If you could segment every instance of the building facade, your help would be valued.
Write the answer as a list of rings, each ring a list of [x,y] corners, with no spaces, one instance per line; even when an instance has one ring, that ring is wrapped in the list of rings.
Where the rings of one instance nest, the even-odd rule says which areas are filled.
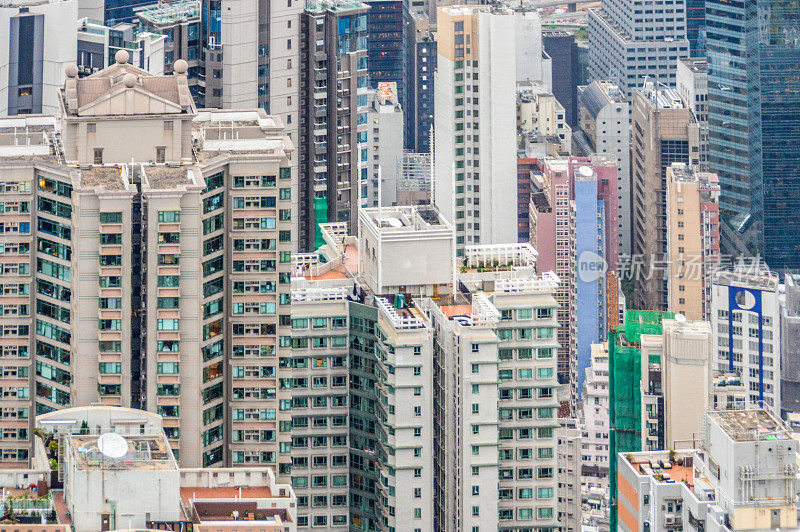
[[[668,308],[673,312],[680,313],[692,320],[710,320],[711,302],[711,275],[720,265],[719,202],[720,187],[715,174],[696,171],[680,163],[673,163],[667,170],[667,247],[667,255],[670,259],[667,269]]]
[[[435,37],[435,24],[432,24],[426,13],[407,13],[407,22],[405,56],[405,86],[406,96],[404,108],[406,116],[405,125],[405,148],[413,152],[427,153],[431,151],[434,113],[434,76],[437,58],[437,45]]]
[[[361,188],[369,183],[367,136],[368,80],[367,36],[367,5],[359,2],[322,2],[308,5],[301,19],[302,46],[301,105],[304,111],[301,119],[300,150],[299,249],[311,252],[323,243],[319,225],[328,221],[346,222],[350,231],[354,231],[357,212],[361,199]]]
[[[700,163],[699,170],[708,172],[708,156],[709,144],[708,121],[708,79],[707,64],[705,58],[693,58],[683,58],[678,61],[676,79],[676,90],[687,105],[694,113],[700,128]]]
[[[800,64],[800,49],[792,36],[800,7],[791,3],[774,6],[762,1],[752,0],[736,7],[721,1],[706,1],[706,11],[715,15],[706,17],[708,74],[709,152],[710,170],[719,176],[722,192],[720,204],[725,228],[723,246],[728,254],[759,254],[772,269],[797,268],[800,264],[797,214],[800,204],[796,183],[800,165],[800,154],[786,140],[800,137],[800,125],[796,119],[800,96],[794,89],[792,80]]]
[[[201,38],[201,5],[192,0],[186,0],[175,2],[154,4],[136,10],[136,16],[139,22],[139,27],[149,32],[164,35],[164,72],[168,73],[174,71],[174,63],[179,59],[184,59],[188,63],[187,79],[191,93],[195,101],[199,106],[203,101],[204,93],[200,84],[203,50]]]
[[[77,0],[61,2],[42,1],[33,3],[7,4],[0,8],[0,32],[4,35],[7,44],[0,54],[0,116],[23,114],[55,114],[58,109],[57,91],[64,81],[64,68],[69,64],[74,63],[77,56],[77,24],[79,8]]]
[[[516,57],[515,40],[508,37],[515,34],[515,14],[506,8],[483,6],[452,6],[440,8],[438,13],[435,130],[435,203],[444,215],[456,224],[456,253],[462,257],[467,245],[511,243],[517,240],[516,212],[508,208],[507,201],[515,196],[516,186],[515,119]]]
[[[686,2],[682,0],[670,3],[666,0],[657,0],[652,9],[637,2],[628,0],[614,0],[605,4],[599,9],[592,9],[589,13],[589,80],[605,79],[613,81],[629,97],[648,81],[663,84],[670,87],[675,87],[675,71],[678,59],[690,55],[690,44],[687,38]]]
[[[166,36],[141,30],[131,23],[119,23],[112,27],[84,18],[78,21],[78,47],[77,64],[79,68],[79,75],[85,76],[103,69],[113,63],[117,51],[124,49],[129,55],[129,60],[131,64],[156,75],[164,74],[165,62],[165,50]]]
[[[667,283],[665,263],[669,261],[666,245],[667,236],[666,213],[667,169],[675,162],[697,165],[699,161],[699,127],[693,114],[673,89],[658,89],[652,83],[634,94],[632,105],[631,183],[632,197],[632,254],[643,266],[642,273],[634,279],[634,308],[663,311],[667,309]]]
[[[748,393],[746,404],[748,408],[757,406],[772,410],[776,415],[780,413],[781,383],[780,352],[780,309],[778,277],[770,272],[754,268],[715,272],[712,278],[712,297],[711,318],[712,328],[715,333],[714,340],[715,362],[719,371],[739,374]]]
[[[637,531],[647,529],[674,530],[701,529],[711,531],[774,529],[797,527],[797,508],[794,496],[797,486],[794,461],[797,441],[785,424],[766,410],[753,410],[708,412],[703,419],[705,438],[703,446],[697,449],[645,451],[620,455],[618,530]],[[732,473],[744,467],[753,474],[737,475]],[[773,452],[765,453],[761,450],[768,440]]]
[[[786,419],[788,413],[800,412],[800,369],[797,364],[800,345],[797,340],[800,336],[800,292],[798,288],[800,281],[796,275],[786,275],[785,280],[785,291],[781,301],[781,343],[780,347],[781,365],[781,416]]]
[[[28,327],[15,326],[15,346],[26,347],[31,366],[31,408],[40,413],[97,402],[145,409],[162,415],[169,444],[182,464],[193,467],[245,463],[278,464],[277,410],[277,355],[280,306],[290,304],[292,181],[289,158],[294,146],[283,133],[280,121],[261,112],[229,113],[197,112],[188,89],[185,63],[177,63],[175,76],[155,76],[127,63],[127,53],[120,51],[115,64],[87,78],[77,78],[77,66],[70,67],[65,87],[61,93],[60,133],[48,135],[54,156],[39,157],[37,153],[3,159],[17,191],[26,190],[34,229],[27,229],[38,251],[25,253],[27,281],[31,309]],[[109,88],[99,93],[87,89],[100,84]],[[235,369],[224,371],[236,359]]]
[[[373,207],[379,204],[389,206],[398,205],[398,179],[403,170],[403,144],[397,141],[403,137],[404,113],[398,99],[396,84],[388,82],[381,82],[377,89],[368,93],[367,132],[368,159],[367,164],[368,181],[366,187],[362,182],[362,205]]]
[[[616,225],[619,236],[619,253],[623,255],[631,255],[631,228],[630,145],[629,104],[617,85],[604,81],[595,81],[588,85],[577,88],[578,116],[578,126],[590,143],[590,148],[593,153],[610,155],[616,157],[617,163],[618,219]]]

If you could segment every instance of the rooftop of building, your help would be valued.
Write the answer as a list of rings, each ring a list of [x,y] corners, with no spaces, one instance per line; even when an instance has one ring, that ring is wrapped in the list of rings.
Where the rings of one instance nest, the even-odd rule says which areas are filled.
[[[366,4],[357,0],[307,0],[305,4],[305,8],[307,12],[318,14],[327,11],[335,13],[358,11],[365,11],[369,9],[369,5]]]
[[[260,154],[271,153],[282,157],[295,149],[291,140],[283,134],[283,124],[277,116],[268,114],[262,109],[237,110],[201,109],[192,122],[194,144],[197,149],[196,156],[200,161],[214,156],[219,152],[246,154],[257,150]]]
[[[614,33],[616,37],[623,41],[626,45],[630,44],[642,46],[646,45],[651,47],[656,45],[673,47],[682,44],[686,45],[688,50],[689,41],[686,39],[677,39],[673,37],[661,37],[655,38],[650,35],[639,37],[635,37],[629,34],[624,28],[619,25],[601,8],[589,8],[590,16],[595,16],[600,21],[609,27]]]
[[[197,184],[191,165],[187,164],[170,163],[166,164],[135,164],[131,165],[123,164],[85,165],[79,168],[79,188],[113,191],[131,190],[132,173],[137,176],[143,190],[172,190]]]
[[[708,412],[708,416],[733,440],[737,442],[743,442],[769,440],[786,440],[791,438],[791,432],[788,426],[766,409],[749,409],[747,410],[724,410]]]
[[[660,483],[684,483],[692,490],[694,483],[694,471],[692,465],[692,451],[679,451],[675,452],[665,451],[645,451],[643,452],[629,453],[624,457],[631,465],[636,473],[640,475],[645,475]]]
[[[733,270],[718,270],[712,273],[712,282],[715,284],[751,288],[766,291],[777,292],[779,285],[779,278],[777,274],[770,271],[766,265],[757,259],[750,263],[738,265]]]
[[[512,243],[510,244],[500,244],[470,245],[466,246],[461,270],[464,274],[468,272],[501,271],[511,270],[517,267],[535,267],[538,252],[528,243]]]
[[[740,375],[736,373],[718,373],[713,376],[713,386],[716,388],[724,388],[743,387],[743,382]]]
[[[707,73],[708,71],[707,58],[679,58],[678,61],[682,63],[688,67],[691,72],[696,73]]]
[[[107,164],[105,165],[94,165],[81,168],[79,175],[79,179],[80,187],[88,189],[115,190],[126,190],[130,189],[129,169],[128,165]]]
[[[613,103],[621,104],[626,103],[626,98],[620,89],[618,84],[604,80],[598,80],[579,88],[578,97],[581,103],[590,115],[596,118],[601,110],[607,105]]]
[[[655,83],[646,80],[643,87],[638,91],[658,109],[682,109],[687,108],[686,104],[676,90],[672,88],[664,86],[660,86]]]
[[[188,21],[199,21],[201,4],[199,0],[181,0],[172,2],[165,2],[139,8],[134,10],[140,21],[146,22],[156,26],[165,26]]]
[[[526,80],[524,81],[518,81],[516,87],[518,100],[524,102],[529,102],[534,100],[541,96],[549,96],[553,97],[551,90],[542,81],[536,80]]]
[[[712,332],[710,322],[702,320],[687,320],[685,316],[678,314],[673,319],[667,318],[662,321],[662,328],[664,331],[669,330],[674,334],[685,335],[697,335],[697,334],[710,336]]]
[[[321,235],[325,243],[313,253],[300,253],[292,255],[293,277],[293,284],[297,285],[297,290],[293,290],[293,298],[295,293],[304,299],[308,299],[303,291],[308,287],[299,280],[312,281],[339,281],[356,278],[358,270],[358,239],[348,234],[347,222],[331,222],[319,224]],[[343,291],[338,287],[328,295],[333,296],[334,292],[338,294]],[[312,297],[322,297],[318,294]]]
[[[693,166],[677,162],[679,163],[672,163],[668,170],[672,174],[673,180],[677,182],[698,183],[708,186],[718,185],[719,181],[717,174],[709,172],[700,172]]]
[[[500,3],[493,3],[495,4],[477,5],[460,4],[456,5],[442,6],[438,7],[438,10],[451,16],[466,16],[481,13],[504,14],[513,14],[513,11],[505,5]]]
[[[78,78],[78,66],[71,64],[65,67],[66,82],[60,92],[62,107],[67,118],[125,116],[138,115],[191,114],[195,112],[194,102],[188,87],[186,76],[188,65],[184,60],[176,61],[174,67],[175,75],[154,75],[129,63],[130,55],[125,49],[119,49],[115,55],[116,63],[86,77]],[[125,97],[129,93],[137,94],[137,98]]]
[[[384,235],[390,235],[394,233],[405,233],[409,231],[420,233],[431,231],[452,230],[452,225],[441,215],[437,209],[427,205],[414,206],[374,207],[359,210],[359,220],[367,222],[368,226]]]
[[[58,124],[54,116],[21,116],[0,118],[0,158],[15,157],[47,157],[51,155],[51,137],[57,132]]]
[[[66,452],[70,453],[79,470],[177,470],[177,464],[167,441],[163,435],[131,435],[121,436],[114,433],[108,433],[99,435],[87,435],[75,434],[67,437],[68,447]]]
[[[152,190],[164,190],[168,189],[173,190],[177,188],[193,185],[198,185],[191,167],[187,165],[171,164],[152,164],[136,166],[134,171],[140,173],[143,185],[143,189],[148,187]]]
[[[427,317],[416,305],[411,297],[403,294],[385,294],[380,296],[375,296],[375,304],[396,331],[419,329],[425,328],[429,321]]]

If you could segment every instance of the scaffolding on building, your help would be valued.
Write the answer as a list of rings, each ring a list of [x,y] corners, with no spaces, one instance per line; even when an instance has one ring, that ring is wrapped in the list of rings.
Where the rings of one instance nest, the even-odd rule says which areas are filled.
[[[625,322],[623,328],[617,331],[611,330],[609,336],[609,476],[611,503],[611,530],[616,530],[617,518],[616,510],[618,453],[637,452],[641,450],[641,395],[640,391],[641,371],[641,336],[645,334],[662,335],[662,320],[674,318],[674,313],[666,312],[628,310],[625,315]]]

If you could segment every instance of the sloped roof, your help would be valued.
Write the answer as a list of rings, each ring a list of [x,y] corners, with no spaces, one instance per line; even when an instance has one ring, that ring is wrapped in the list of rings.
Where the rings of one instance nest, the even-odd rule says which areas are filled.
[[[189,89],[185,73],[170,75],[153,75],[142,69],[128,63],[127,53],[118,53],[116,63],[85,78],[78,78],[76,71],[68,68],[63,94],[67,114],[75,116],[95,116],[188,113],[195,114],[194,103]]]

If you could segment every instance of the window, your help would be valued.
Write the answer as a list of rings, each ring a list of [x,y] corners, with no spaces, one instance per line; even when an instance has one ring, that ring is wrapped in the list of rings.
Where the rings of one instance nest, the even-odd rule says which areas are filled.
[[[180,211],[158,211],[158,223],[175,223],[180,221]]]
[[[158,374],[179,374],[179,363],[175,362],[158,362],[157,365],[157,370]]]
[[[100,223],[105,224],[122,224],[122,212],[100,212],[99,217]]]
[[[101,148],[94,148],[93,153],[93,160],[94,164],[100,165],[103,164],[103,149]]]
[[[156,149],[156,163],[164,163],[165,161],[166,151],[166,147],[162,146],[157,146]]]

